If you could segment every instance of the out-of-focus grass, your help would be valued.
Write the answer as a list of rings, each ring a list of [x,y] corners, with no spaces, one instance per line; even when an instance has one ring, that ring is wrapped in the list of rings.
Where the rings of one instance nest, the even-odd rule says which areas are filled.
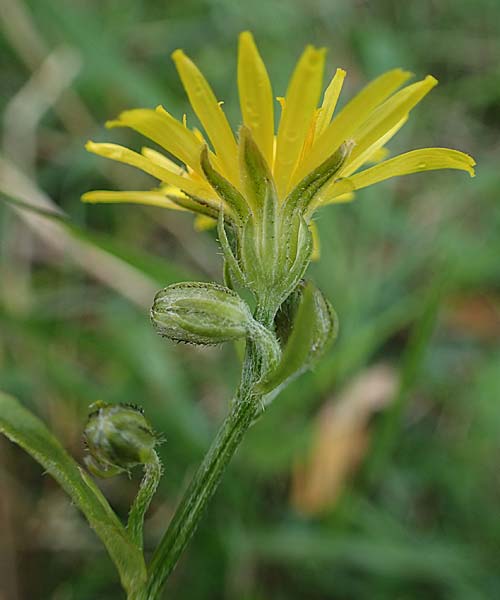
[[[417,109],[390,149],[395,151],[427,145],[455,147],[473,154],[478,162],[477,178],[469,181],[462,173],[431,173],[388,182],[360,193],[353,204],[325,209],[317,219],[322,241],[322,259],[310,272],[338,310],[341,322],[340,339],[316,370],[289,387],[249,435],[194,540],[167,587],[166,596],[190,600],[214,598],[278,599],[494,598],[500,586],[496,557],[500,549],[498,456],[500,421],[500,266],[499,138],[500,122],[500,9],[496,0],[403,3],[389,0],[374,3],[255,0],[250,6],[230,0],[189,0],[164,3],[133,0],[70,1],[2,0],[3,34],[0,38],[1,106],[4,119],[2,157],[13,161],[68,214],[72,223],[102,247],[161,285],[177,279],[213,279],[221,268],[214,234],[194,234],[189,216],[135,207],[83,206],[79,194],[96,187],[147,187],[152,182],[130,169],[105,163],[83,151],[86,138],[140,141],[124,132],[105,132],[100,125],[126,107],[163,104],[178,117],[188,106],[168,55],[178,46],[185,48],[206,72],[236,127],[238,123],[235,58],[237,32],[253,29],[279,94],[283,94],[290,71],[305,42],[329,47],[328,72],[340,65],[349,71],[343,101],[370,78],[390,67],[405,66],[421,77],[430,71],[441,84]],[[201,351],[171,344],[154,336],[146,311],[96,279],[67,255],[55,255],[6,203],[0,203],[0,388],[14,394],[41,415],[75,455],[81,455],[80,433],[88,404],[95,400],[140,403],[167,440],[161,449],[166,474],[147,525],[149,547],[153,547],[224,412],[238,376],[238,361],[231,346]],[[7,598],[87,599],[120,597],[110,565],[97,543],[54,486],[27,457],[1,439],[0,589]],[[371,363],[387,361],[396,368],[400,381],[394,402],[372,422],[370,445],[339,500],[321,514],[305,518],[289,502],[290,472],[313,446],[317,410]],[[11,105],[48,51],[69,46],[81,63],[73,83],[26,138],[24,114]],[[123,478],[104,483],[113,505],[124,515],[137,483]],[[5,136],[19,118],[19,136]]]

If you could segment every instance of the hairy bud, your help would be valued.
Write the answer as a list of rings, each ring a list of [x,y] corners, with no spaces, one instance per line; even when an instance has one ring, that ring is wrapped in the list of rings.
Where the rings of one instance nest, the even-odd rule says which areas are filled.
[[[270,373],[261,388],[266,394],[312,367],[335,339],[337,334],[338,326],[337,316],[331,305],[320,290],[315,287],[311,282],[302,282],[284,304],[278,313],[275,322],[276,329],[283,347],[282,357],[275,370]]]
[[[190,282],[171,285],[157,293],[151,312],[151,319],[158,333],[173,340],[202,345],[212,345],[245,337],[253,325],[253,320],[248,305],[235,292],[223,286],[211,283],[200,283]]]
[[[85,459],[86,465],[93,474],[102,477],[109,477],[132,468],[137,465],[151,463],[154,459],[154,450],[158,440],[153,430],[140,409],[129,405],[109,405],[102,402],[96,402],[90,406],[90,412],[84,432],[84,440],[88,453]]]

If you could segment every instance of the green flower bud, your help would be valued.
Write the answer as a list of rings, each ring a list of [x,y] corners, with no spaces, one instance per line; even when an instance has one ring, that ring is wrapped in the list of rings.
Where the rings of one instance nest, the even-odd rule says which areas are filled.
[[[314,288],[313,293],[314,317],[312,325],[312,332],[308,366],[311,367],[321,358],[328,348],[335,340],[338,334],[338,330],[339,324],[337,315],[330,302],[319,289]],[[309,281],[304,290],[306,294],[307,286],[312,285]],[[305,302],[304,296],[302,302]]]
[[[335,339],[338,331],[338,322],[336,314],[333,308],[322,292],[310,282],[302,282],[282,306],[275,319],[275,324],[283,349],[282,358],[275,370],[271,372],[261,386],[261,390],[266,393],[278,388],[312,367]]]
[[[84,432],[84,440],[88,453],[85,459],[86,465],[92,473],[101,477],[108,477],[130,469],[137,465],[151,463],[155,458],[155,447],[159,441],[149,423],[144,416],[142,410],[134,406],[121,404],[115,405],[109,405],[102,402],[96,402],[90,406],[90,412]]]
[[[292,330],[294,321],[303,296],[304,288],[306,284],[305,280],[301,280],[294,290],[281,305],[275,317],[274,321],[275,331],[281,347],[284,348],[287,343]]]
[[[202,345],[212,345],[245,337],[253,326],[254,322],[248,306],[235,292],[223,286],[211,283],[200,283],[190,282],[171,285],[157,293],[151,312],[151,319],[158,333],[173,340]]]

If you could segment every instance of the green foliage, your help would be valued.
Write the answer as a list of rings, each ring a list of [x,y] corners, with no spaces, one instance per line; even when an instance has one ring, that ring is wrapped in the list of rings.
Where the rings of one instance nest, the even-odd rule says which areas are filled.
[[[292,65],[307,42],[327,46],[329,74],[339,65],[349,71],[340,104],[372,77],[393,66],[408,68],[421,77],[430,72],[441,81],[391,146],[391,151],[426,145],[451,146],[471,153],[478,161],[477,177],[471,182],[451,173],[416,175],[360,192],[352,205],[326,207],[316,218],[322,241],[322,258],[309,275],[333,303],[341,321],[338,341],[314,370],[291,384],[249,434],[196,537],[164,594],[182,600],[240,599],[251,600],[428,598],[470,600],[495,598],[500,587],[496,558],[500,548],[498,461],[500,379],[498,341],[500,226],[498,139],[500,133],[499,8],[495,0],[402,3],[395,0],[373,3],[257,0],[250,5],[232,0],[191,0],[166,3],[132,0],[92,2],[30,0],[27,4],[36,31],[50,50],[62,42],[77,50],[83,63],[68,96],[42,116],[35,143],[36,181],[89,237],[151,278],[155,289],[180,280],[213,280],[221,272],[214,233],[194,234],[190,216],[134,207],[81,205],[78,196],[91,188],[118,188],[117,175],[127,188],[144,189],[150,183],[127,167],[103,165],[82,150],[87,138],[105,139],[98,125],[127,107],[162,104],[180,118],[188,105],[167,55],[180,45],[196,58],[237,127],[239,123],[234,57],[236,33],[252,28],[275,83],[275,95],[283,95]],[[0,386],[42,417],[75,457],[81,450],[81,430],[88,404],[97,400],[142,404],[156,430],[164,432],[167,443],[158,450],[167,469],[146,525],[145,548],[150,551],[221,420],[238,377],[239,363],[229,346],[203,350],[166,344],[152,331],[146,310],[99,282],[72,253],[54,256],[50,240],[43,243],[0,199]],[[87,543],[85,528],[59,509],[58,493],[22,455],[1,441],[2,506],[10,506],[9,518],[0,522],[0,562],[15,555],[14,567],[1,575],[0,590],[7,597],[44,598],[119,598],[114,570],[98,544]],[[401,381],[397,411],[375,416],[370,428],[371,440],[361,471],[347,480],[341,499],[324,513],[307,519],[290,506],[288,490],[292,465],[307,455],[315,440],[315,413],[366,366],[382,360],[394,366]],[[0,36],[3,111],[38,65],[36,45],[11,18]],[[123,477],[106,482],[106,491],[118,513],[125,516],[138,484]],[[442,295],[434,295],[438,271],[451,272]],[[27,158],[26,146],[3,148],[1,154]],[[75,92],[92,115],[91,123],[70,99]],[[123,142],[140,149],[141,140],[122,131]],[[372,470],[371,450],[375,447],[378,457]],[[120,283],[119,269],[111,277]]]
[[[89,523],[106,547],[119,572],[124,589],[131,591],[135,589],[145,580],[146,572],[142,555],[129,538],[124,528],[110,507],[107,501],[88,475],[67,453],[41,421],[24,408],[11,396],[0,393],[0,432],[19,445],[35,459],[60,485],[86,517]]]

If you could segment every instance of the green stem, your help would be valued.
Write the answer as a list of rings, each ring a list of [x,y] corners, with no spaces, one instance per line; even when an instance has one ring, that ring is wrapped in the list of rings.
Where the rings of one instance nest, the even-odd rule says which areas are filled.
[[[140,484],[139,490],[130,511],[127,526],[127,530],[133,543],[142,550],[143,546],[143,533],[144,517],[149,507],[151,500],[155,493],[162,475],[162,465],[156,452],[153,452],[152,461],[144,465],[144,476]]]
[[[245,433],[254,420],[260,408],[259,399],[251,396],[242,398],[234,404],[231,411],[223,423],[211,447],[194,477],[165,534],[153,557],[150,567],[150,575],[146,596],[148,600],[156,600],[164,583],[174,568],[180,555],[193,534],[198,524],[208,502],[216,490],[227,465],[238,447]]]
[[[214,441],[189,486],[166,532],[153,556],[149,569],[149,577],[145,596],[146,600],[157,600],[165,582],[177,563],[179,557],[195,531],[208,502],[216,491],[226,467],[239,446],[245,433],[261,411],[261,397],[253,393],[254,384],[259,374],[260,358],[256,347],[249,340],[245,359],[239,391]]]

